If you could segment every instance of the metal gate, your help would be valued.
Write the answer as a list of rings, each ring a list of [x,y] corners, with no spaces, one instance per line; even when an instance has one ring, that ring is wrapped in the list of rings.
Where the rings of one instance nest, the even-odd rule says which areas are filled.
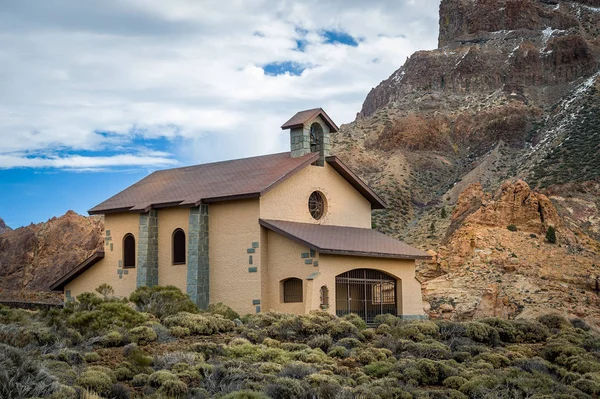
[[[375,317],[379,314],[390,314],[397,315],[396,284],[396,278],[379,271],[368,269],[357,269],[342,274],[336,277],[336,315],[341,316],[352,313],[357,314],[368,323],[373,323]]]

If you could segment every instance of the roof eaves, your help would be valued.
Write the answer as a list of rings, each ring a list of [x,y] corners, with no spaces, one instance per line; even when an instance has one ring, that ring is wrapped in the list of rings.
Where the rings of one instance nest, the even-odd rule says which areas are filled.
[[[364,197],[368,199],[372,206],[372,209],[385,209],[387,206],[386,202],[380,197],[358,176],[336,156],[330,156],[325,159],[331,166],[361,193]]]
[[[327,249],[323,249],[319,252],[322,254],[340,255],[361,257],[378,258],[406,259],[409,260],[415,259],[424,260],[430,260],[433,258],[431,256],[421,255],[395,254],[373,252],[351,251],[331,250]]]
[[[50,291],[58,291],[63,290],[66,285],[67,284],[87,270],[99,261],[104,258],[105,252],[101,251],[97,251],[73,269],[61,277],[50,286]]]
[[[100,215],[116,213],[125,212],[129,212],[133,208],[133,204],[132,206],[122,207],[121,208],[107,209],[100,208],[97,206],[89,210],[88,209],[88,214],[91,215]]]
[[[285,231],[262,219],[259,219],[259,224],[264,227],[283,236],[301,244],[317,252],[321,252],[323,250],[314,244],[304,240]]]

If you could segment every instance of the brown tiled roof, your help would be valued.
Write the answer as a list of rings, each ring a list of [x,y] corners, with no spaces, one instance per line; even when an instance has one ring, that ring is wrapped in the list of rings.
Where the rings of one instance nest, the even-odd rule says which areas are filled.
[[[280,127],[283,129],[289,129],[303,126],[305,122],[309,121],[318,115],[326,122],[329,127],[331,132],[336,132],[340,130],[337,126],[325,112],[321,107],[312,109],[301,111],[297,113],[289,120]]]
[[[222,200],[257,197],[264,193],[281,181],[314,162],[318,159],[318,153],[313,153],[297,158],[292,158],[288,152],[173,169],[157,171],[153,173],[88,211],[91,215],[122,211],[131,211],[144,212],[154,208],[173,206],[197,206],[202,202],[212,202]]]
[[[87,270],[99,261],[105,257],[105,253],[101,251],[96,252],[73,269],[64,275],[50,286],[51,291],[62,291],[67,284]]]
[[[287,237],[320,253],[356,256],[387,258],[416,259],[431,259],[430,255],[423,251],[371,229],[312,224],[273,220],[265,220],[261,219],[260,224],[264,227]]]

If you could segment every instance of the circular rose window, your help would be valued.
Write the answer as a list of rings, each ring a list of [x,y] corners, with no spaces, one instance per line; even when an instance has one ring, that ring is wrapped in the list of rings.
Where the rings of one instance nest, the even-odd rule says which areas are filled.
[[[326,202],[324,194],[318,191],[315,191],[310,195],[308,203],[309,212],[314,219],[318,220],[322,218],[325,212],[326,208]]]

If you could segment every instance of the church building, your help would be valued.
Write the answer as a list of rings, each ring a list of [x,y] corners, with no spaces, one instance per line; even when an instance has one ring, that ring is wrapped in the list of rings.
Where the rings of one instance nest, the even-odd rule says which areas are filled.
[[[91,209],[90,215],[105,215],[105,243],[103,251],[95,253],[52,285],[50,289],[64,292],[66,301],[72,301],[79,294],[92,291],[102,283],[111,284],[117,296],[127,296],[139,286],[172,285],[187,293],[201,309],[212,303],[222,302],[241,314],[274,311],[301,314],[320,308],[339,316],[354,312],[370,323],[377,314],[393,314],[408,318],[419,318],[424,316],[420,283],[415,277],[415,259],[429,259],[428,254],[372,229],[371,211],[385,208],[385,202],[336,156],[330,154],[330,133],[337,132],[338,127],[321,108],[299,112],[283,125],[282,129],[290,131],[290,152],[157,171]]]

